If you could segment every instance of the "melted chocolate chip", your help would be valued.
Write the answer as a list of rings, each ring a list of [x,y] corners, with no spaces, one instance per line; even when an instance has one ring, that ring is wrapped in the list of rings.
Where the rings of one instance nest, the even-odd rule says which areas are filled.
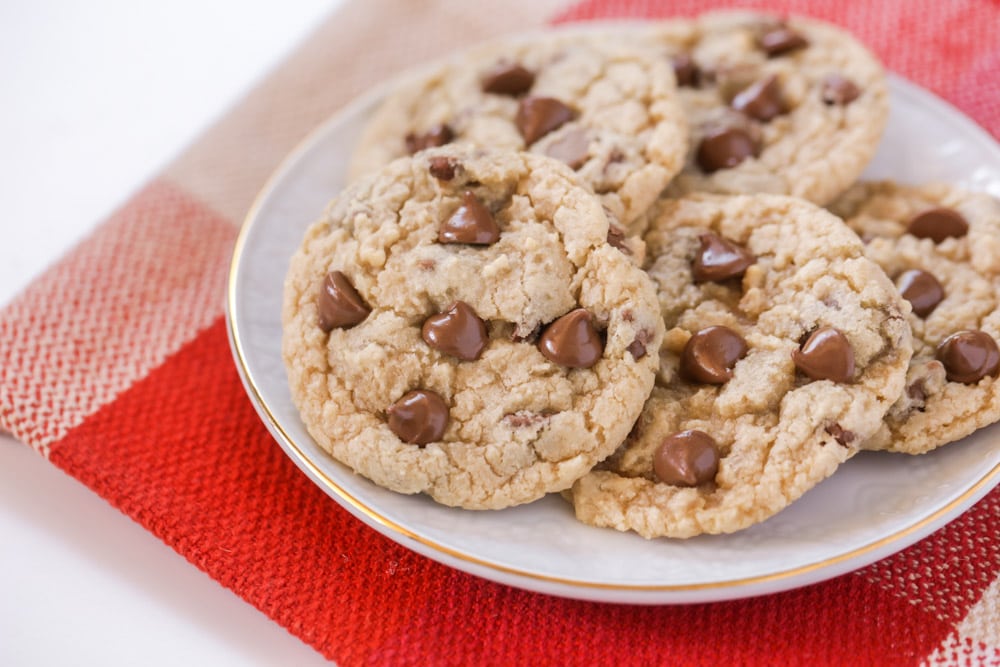
[[[591,314],[583,308],[578,308],[557,319],[544,329],[536,346],[545,357],[557,364],[572,368],[589,368],[595,365],[603,355],[603,343],[599,334],[593,324]]]
[[[317,301],[319,325],[322,331],[327,333],[336,328],[350,328],[361,322],[370,314],[371,310],[350,282],[344,273],[337,271],[332,271],[326,275]]]
[[[534,73],[517,63],[497,65],[494,69],[487,73],[482,80],[482,88],[484,92],[512,96],[516,96],[528,91],[534,83],[535,77]]]
[[[749,158],[757,156],[759,152],[759,147],[750,134],[739,128],[732,127],[714,131],[705,135],[698,145],[696,157],[699,167],[708,174],[723,169],[733,168]]]
[[[844,106],[851,103],[859,97],[861,93],[861,89],[852,81],[838,74],[830,74],[823,79],[821,93],[822,101],[828,105],[835,105]]]
[[[945,367],[946,375],[948,381],[974,384],[986,376],[996,376],[1000,365],[1000,352],[994,339],[988,334],[979,330],[966,330],[950,335],[937,346],[936,357]]]
[[[692,263],[692,276],[696,282],[712,281],[717,282],[741,276],[747,268],[756,262],[756,257],[746,248],[721,237],[713,233],[704,233],[699,236],[700,248]]]
[[[838,423],[834,423],[825,427],[825,432],[833,437],[839,445],[847,447],[858,437],[854,432],[845,429]]]
[[[626,237],[624,232],[615,225],[610,225],[607,234],[607,243],[627,255],[631,255],[632,251],[626,243]]]
[[[585,130],[581,128],[574,128],[548,145],[544,152],[548,156],[566,163],[571,168],[576,170],[585,164],[589,155],[589,147],[590,143]]]
[[[732,378],[734,365],[746,355],[748,348],[744,339],[736,332],[726,326],[710,326],[695,333],[688,341],[681,355],[680,366],[681,373],[690,380],[708,384],[723,384]]]
[[[924,402],[927,397],[927,389],[924,378],[919,378],[906,388],[906,393],[909,398],[916,402]]]
[[[424,322],[422,328],[422,338],[429,346],[442,352],[466,361],[477,360],[488,343],[488,336],[485,323],[477,315],[471,306],[461,301],[456,301],[443,312],[428,317]]]
[[[664,483],[675,486],[692,487],[713,481],[718,471],[720,455],[717,445],[713,438],[700,430],[687,430],[667,436],[654,453],[653,466],[655,476]]]
[[[810,44],[807,39],[787,26],[779,25],[763,33],[758,40],[758,46],[770,57],[783,55],[806,47]]]
[[[441,439],[449,421],[449,408],[442,398],[434,392],[427,390],[415,390],[406,394],[386,409],[388,426],[401,440],[410,444],[424,445]]]
[[[855,364],[853,348],[844,334],[833,327],[821,327],[810,335],[800,349],[792,351],[792,359],[797,369],[813,380],[828,380],[845,383],[853,379]]]
[[[439,124],[434,126],[425,133],[420,135],[413,133],[406,134],[405,141],[406,149],[409,154],[413,154],[417,152],[428,148],[437,147],[450,143],[454,138],[454,133],[451,127],[446,124]]]
[[[919,238],[930,238],[936,244],[941,242],[950,237],[964,237],[968,232],[969,226],[965,218],[955,211],[947,208],[933,208],[916,215],[910,221],[907,227],[908,233]]]
[[[526,145],[529,146],[545,135],[560,127],[574,118],[576,114],[574,110],[557,99],[546,97],[527,97],[522,99],[515,117],[515,124],[524,139]]]
[[[672,65],[678,87],[697,87],[700,82],[700,69],[689,54],[682,53],[675,56],[672,60]]]
[[[781,87],[777,75],[772,75],[756,82],[737,94],[733,99],[731,103],[732,108],[745,114],[750,117],[763,122],[767,122],[779,115],[787,113],[787,108],[782,97]]]
[[[919,317],[923,318],[930,314],[943,299],[945,295],[943,287],[933,274],[919,269],[913,269],[905,272],[897,278],[897,287],[902,297],[910,302],[914,313]]]
[[[627,346],[626,350],[632,355],[633,359],[637,361],[646,356],[648,343],[652,340],[653,336],[652,332],[645,330],[640,330],[636,335],[633,341]]]
[[[430,159],[428,163],[428,168],[431,175],[435,178],[442,181],[450,181],[455,175],[457,164],[452,158],[441,156],[435,156]]]
[[[490,210],[469,190],[463,193],[463,203],[439,229],[438,239],[440,243],[456,243],[478,245],[489,245],[494,243],[499,239],[500,230]]]
[[[551,413],[545,412],[537,412],[526,410],[521,410],[516,412],[506,414],[501,420],[513,428],[520,428],[538,425],[546,422],[552,417]]]

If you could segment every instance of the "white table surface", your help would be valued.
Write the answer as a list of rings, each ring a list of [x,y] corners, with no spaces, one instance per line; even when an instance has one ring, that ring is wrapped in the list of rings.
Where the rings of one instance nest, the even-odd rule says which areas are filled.
[[[221,0],[174,0],[166,4],[120,0],[2,0],[0,12],[0,199],[4,203],[0,244],[0,305],[4,304],[152,176],[337,6],[339,0],[296,0],[292,2]],[[307,665],[324,663],[319,654],[193,566],[83,486],[10,437],[0,436],[0,665]]]

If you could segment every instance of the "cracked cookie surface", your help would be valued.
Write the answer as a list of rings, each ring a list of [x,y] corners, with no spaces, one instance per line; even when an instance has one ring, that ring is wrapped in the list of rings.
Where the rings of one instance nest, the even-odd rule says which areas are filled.
[[[312,438],[335,458],[376,483],[402,493],[425,493],[444,504],[476,509],[493,509],[523,503],[565,488],[613,451],[627,434],[652,386],[663,329],[652,281],[623,250],[609,243],[609,217],[599,201],[564,164],[542,156],[456,146],[433,149],[397,161],[349,186],[307,232],[287,274],[283,312],[283,353],[293,397]]]
[[[942,184],[911,186],[885,182],[858,183],[830,206],[866,241],[866,254],[880,265],[914,306],[908,318],[914,337],[914,356],[909,369],[905,391],[886,417],[884,429],[863,447],[915,454],[923,453],[963,437],[1000,419],[1000,392],[996,364],[990,364],[991,346],[1000,340],[1000,205],[991,195]],[[982,366],[960,377],[948,366],[957,360],[940,349],[944,340],[959,332],[981,332],[987,338],[977,337],[958,351],[960,364],[970,361],[969,355],[982,355]]]
[[[829,475],[878,429],[887,410],[901,392],[912,348],[904,303],[880,268],[866,257],[858,237],[833,215],[802,200],[770,195],[724,197],[704,195],[662,202],[646,236],[648,271],[656,284],[666,329],[657,382],[637,424],[621,448],[573,486],[570,496],[578,519],[592,525],[635,531],[646,538],[733,532],[770,517]]]
[[[688,129],[678,101],[671,66],[660,55],[637,47],[629,33],[578,31],[553,31],[523,38],[498,41],[466,52],[404,83],[390,93],[366,127],[352,158],[351,174],[358,177],[418,148],[449,142],[467,142],[493,149],[525,150],[554,157],[569,164],[624,224],[642,215],[684,163]]]
[[[652,29],[651,38],[661,52],[674,61],[678,74],[678,92],[690,126],[689,154],[683,171],[673,180],[668,191],[672,197],[691,192],[786,194],[801,197],[823,206],[857,179],[874,154],[888,117],[888,92],[883,69],[874,56],[849,34],[827,23],[793,17],[782,23],[777,17],[747,12],[719,12],[706,14],[694,20],[669,20]]]

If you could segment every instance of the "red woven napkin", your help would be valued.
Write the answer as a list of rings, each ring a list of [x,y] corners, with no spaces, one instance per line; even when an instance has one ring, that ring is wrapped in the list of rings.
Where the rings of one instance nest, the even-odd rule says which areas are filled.
[[[563,8],[564,0],[520,0],[504,3],[503,12],[485,12],[463,2],[349,2],[235,110],[0,314],[0,425],[98,493],[201,568],[328,657],[343,665],[602,664],[905,664],[928,663],[1000,664],[1000,489],[943,529],[890,559],[822,584],[753,600],[678,607],[637,607],[579,602],[520,591],[457,572],[399,547],[353,518],[302,475],[264,430],[244,394],[227,347],[222,314],[223,285],[236,226],[270,170],[304,133],[348,99],[404,65],[506,31],[529,28],[544,21],[692,14],[727,3],[715,1],[591,0]],[[937,92],[1000,138],[1000,2],[981,0],[889,0],[877,3],[775,1],[738,4],[813,16],[843,25],[872,47],[890,68]],[[52,293],[65,294],[60,310],[48,306]]]

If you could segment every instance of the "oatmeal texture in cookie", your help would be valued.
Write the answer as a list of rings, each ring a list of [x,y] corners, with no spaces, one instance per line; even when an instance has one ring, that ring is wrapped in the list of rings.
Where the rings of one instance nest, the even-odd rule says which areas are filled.
[[[598,200],[566,165],[545,156],[446,146],[398,160],[348,187],[309,230],[291,264],[285,284],[283,355],[294,400],[313,439],[335,458],[376,483],[402,493],[426,493],[440,503],[474,509],[494,509],[524,503],[566,488],[616,448],[636,419],[652,386],[663,331],[653,283],[622,247],[609,243],[610,219]]]
[[[690,149],[684,169],[668,188],[671,196],[700,191],[723,193],[775,193],[801,197],[822,205],[828,203],[857,179],[874,154],[888,117],[888,93],[883,69],[874,56],[846,32],[823,22],[794,18],[784,21],[769,15],[741,12],[708,13],[696,19],[665,21],[652,30],[652,41],[676,68],[679,95],[690,126]]]
[[[865,257],[862,243],[839,219],[808,202],[780,195],[724,196],[702,195],[662,202],[646,236],[649,273],[656,283],[666,330],[656,384],[639,420],[621,448],[573,486],[570,496],[578,518],[587,524],[634,531],[646,538],[735,532],[774,515],[830,474],[877,431],[887,410],[901,393],[912,349],[905,317],[908,308],[879,266]]]
[[[908,186],[885,181],[856,184],[830,207],[865,240],[867,256],[879,264],[895,282],[903,297],[911,302],[913,311],[908,319],[913,332],[914,352],[904,393],[888,413],[883,431],[864,444],[864,448],[919,454],[961,438],[1000,419],[1000,353],[996,347],[1000,337],[1000,203],[990,195],[943,184]]]
[[[457,56],[410,79],[391,91],[364,131],[352,159],[351,172],[354,177],[373,171],[395,158],[432,146],[464,142],[495,149],[526,150],[556,158],[573,168],[615,216],[625,224],[643,214],[683,164],[687,143],[687,125],[679,104],[670,63],[659,54],[639,48],[629,32],[553,31],[525,38],[497,41]]]

